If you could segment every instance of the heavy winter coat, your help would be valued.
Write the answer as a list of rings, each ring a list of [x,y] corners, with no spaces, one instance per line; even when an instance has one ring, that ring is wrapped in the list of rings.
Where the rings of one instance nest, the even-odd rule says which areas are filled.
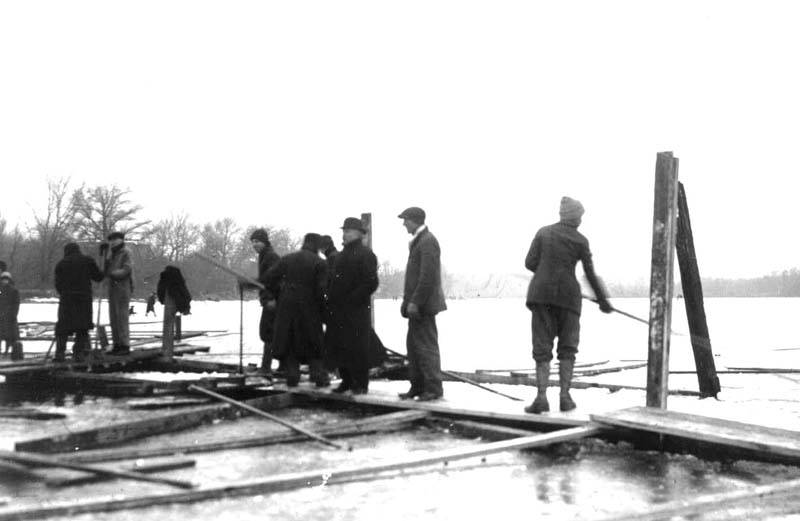
[[[270,269],[265,278],[266,286],[270,291],[279,292],[278,296],[273,344],[273,357],[278,358],[290,355],[299,361],[322,357],[324,297],[327,281],[327,264],[313,251],[302,249],[282,257],[275,266]]]
[[[55,288],[59,295],[58,317],[55,329],[55,335],[67,335],[80,331],[84,331],[94,328],[92,304],[93,300],[92,281],[99,282],[103,279],[103,274],[94,259],[81,253],[75,244],[73,248],[66,247],[64,258],[57,263],[55,269]]]
[[[333,257],[332,270],[329,274],[328,305],[329,312],[325,338],[327,365],[338,367],[350,363],[348,354],[363,359],[367,367],[378,366],[383,360],[385,351],[379,341],[373,343],[370,317],[371,295],[378,289],[377,259],[373,252],[358,239],[344,246],[343,250]]]
[[[597,299],[602,301],[606,299],[606,295],[599,282],[595,273],[588,239],[578,231],[575,224],[559,222],[540,229],[534,237],[525,260],[525,267],[534,273],[527,294],[526,304],[530,309],[533,304],[547,304],[569,309],[580,314],[582,301],[581,287],[576,278],[575,271],[577,261],[581,262],[588,281],[595,293]]]
[[[0,340],[4,340],[13,342],[19,339],[18,323],[17,320],[20,303],[20,297],[19,292],[13,284],[0,284]]]
[[[404,294],[402,306],[402,310],[406,309],[409,303],[413,303],[417,305],[421,314],[426,315],[434,315],[447,309],[442,286],[441,274],[440,247],[436,237],[426,228],[411,241],[405,276]]]
[[[184,278],[179,268],[169,265],[161,272],[157,286],[157,293],[158,299],[161,304],[165,304],[167,294],[171,298],[175,305],[175,310],[183,315],[190,315],[192,298],[188,289]]]
[[[257,280],[263,284],[265,288],[259,290],[259,301],[263,307],[268,301],[277,299],[277,292],[267,287],[267,275],[270,269],[278,263],[280,256],[274,250],[271,245],[267,244],[258,255],[258,275]]]

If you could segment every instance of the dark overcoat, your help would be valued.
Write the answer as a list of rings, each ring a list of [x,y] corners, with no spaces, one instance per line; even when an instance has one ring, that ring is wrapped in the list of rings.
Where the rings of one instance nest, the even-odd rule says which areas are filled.
[[[157,286],[157,293],[158,299],[161,304],[165,304],[167,294],[171,298],[175,306],[175,310],[183,315],[188,315],[191,311],[191,302],[192,298],[180,269],[174,266],[168,265],[160,274]]]
[[[409,255],[406,268],[404,292],[402,307],[403,315],[409,303],[415,303],[422,315],[434,315],[447,309],[442,286],[441,274],[440,247],[437,238],[426,228],[413,239],[410,245]]]
[[[348,363],[348,355],[360,356],[368,360],[368,367],[374,367],[381,364],[386,353],[379,341],[374,342],[371,324],[371,296],[378,288],[377,258],[372,251],[358,240],[345,245],[342,251],[333,256],[332,270],[329,274],[328,305],[329,315],[325,336],[326,362],[329,367],[339,367]]]
[[[306,361],[313,358],[321,358],[323,345],[323,328],[324,299],[327,281],[327,265],[315,251],[302,249],[282,257],[268,272],[265,278],[267,288],[274,292],[279,292],[278,296],[273,343],[273,357],[280,358],[290,355],[300,361]]]
[[[565,308],[580,314],[582,301],[581,287],[575,276],[576,262],[581,262],[588,281],[599,300],[605,299],[606,295],[595,273],[588,239],[578,231],[576,225],[565,222],[558,222],[538,230],[532,242],[525,260],[525,267],[534,273],[528,289],[526,304],[530,309],[533,304],[545,304]]]
[[[280,257],[274,250],[271,245],[267,244],[258,254],[258,281],[262,283],[266,288],[259,290],[259,299],[262,309],[259,327],[259,335],[261,340],[266,343],[272,343],[274,338],[274,334],[276,314],[276,308],[267,304],[276,299],[280,289],[273,290],[267,286],[267,275],[270,269],[278,263]]]
[[[77,247],[73,249],[68,248],[63,259],[56,264],[55,271],[55,288],[59,295],[58,317],[55,330],[55,335],[68,335],[83,330],[88,330],[94,328],[92,304],[93,300],[92,281],[99,282],[103,279],[103,274],[94,259],[81,253]]]
[[[12,282],[6,285],[0,284],[0,340],[15,341],[19,340],[19,335],[17,318],[20,304],[20,297],[19,292]]]

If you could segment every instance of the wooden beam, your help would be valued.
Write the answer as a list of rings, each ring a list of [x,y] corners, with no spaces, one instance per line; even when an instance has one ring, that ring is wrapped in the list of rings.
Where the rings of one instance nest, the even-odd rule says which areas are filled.
[[[128,472],[134,472],[146,474],[192,467],[196,464],[194,459],[182,458],[172,458],[146,462],[137,462],[123,469]],[[75,486],[105,481],[112,478],[111,476],[95,474],[89,474],[81,472],[79,475],[75,475],[64,477],[54,477],[46,479],[46,486],[54,488],[61,488],[71,486]]]
[[[17,442],[15,446],[15,450],[47,453],[66,452],[111,446],[135,439],[187,429],[221,418],[234,418],[238,413],[228,404],[215,404],[136,421],[114,424],[92,429],[79,430],[53,436]],[[290,406],[295,403],[292,396],[287,394],[279,394],[247,401],[246,403],[256,408],[273,409]]]
[[[106,476],[110,478],[119,478],[163,484],[167,484],[173,486],[181,488],[194,488],[194,484],[190,482],[165,478],[149,476],[133,472],[102,467],[86,465],[62,461],[58,458],[48,457],[36,454],[18,451],[4,451],[0,450],[0,459],[35,467],[50,467],[65,468],[95,474]]]
[[[677,207],[678,160],[669,152],[662,152],[657,155],[654,204],[652,250],[651,265],[650,303],[648,350],[648,372],[646,404],[651,407],[666,408],[667,399],[671,321],[671,302],[672,304]]]
[[[304,435],[288,432],[282,432],[252,437],[233,439],[220,442],[205,442],[178,446],[143,449],[99,449],[66,454],[60,457],[68,461],[85,462],[100,462],[168,456],[176,454],[184,454],[221,451],[277,444],[303,442],[309,439]],[[320,434],[331,437],[341,437],[395,430],[429,417],[425,411],[401,411],[348,422],[344,425],[330,425],[321,427],[316,431]]]
[[[489,423],[466,420],[454,420],[438,418],[433,418],[430,422],[447,428],[449,432],[457,435],[469,437],[480,437],[487,440],[493,441],[517,438],[534,434],[533,431],[490,424]]]
[[[720,390],[720,383],[717,375],[704,306],[702,284],[695,249],[687,200],[683,183],[678,183],[677,250],[677,255],[683,292],[683,299],[686,310],[700,393],[702,397],[716,397]]]
[[[467,447],[439,451],[418,456],[398,458],[390,461],[350,467],[332,468],[283,474],[260,479],[209,487],[198,490],[167,494],[158,494],[126,499],[77,502],[43,507],[8,510],[0,515],[0,521],[7,519],[30,519],[61,515],[74,515],[93,512],[106,512],[168,504],[187,503],[212,499],[254,495],[295,489],[318,487],[373,478],[382,473],[432,465],[504,452],[545,446],[550,444],[574,440],[596,435],[602,431],[601,427],[590,425],[530,436]]]

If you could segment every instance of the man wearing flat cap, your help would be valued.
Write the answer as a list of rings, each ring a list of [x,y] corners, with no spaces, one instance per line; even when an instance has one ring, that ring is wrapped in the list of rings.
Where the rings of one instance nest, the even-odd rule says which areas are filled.
[[[607,314],[613,310],[595,272],[588,240],[577,229],[581,222],[584,209],[580,201],[564,196],[560,202],[559,222],[539,229],[532,242],[525,260],[525,267],[534,274],[528,290],[526,304],[532,313],[532,333],[533,355],[536,365],[537,396],[530,406],[525,407],[526,412],[535,414],[550,411],[546,393],[555,338],[558,338],[557,355],[559,361],[560,411],[572,411],[576,406],[569,393],[579,340],[582,297],[581,288],[575,276],[576,262],[581,261],[586,277],[594,292],[601,310]]]
[[[133,289],[133,264],[131,250],[125,245],[123,232],[114,231],[107,236],[109,249],[105,254],[105,275],[108,279],[109,320],[112,333],[112,347],[111,354],[120,355],[130,354],[129,315],[130,301]]]
[[[328,307],[329,313],[325,341],[329,363],[336,366],[341,378],[341,384],[333,391],[339,393],[350,391],[354,394],[364,394],[368,393],[369,371],[371,364],[370,350],[372,337],[371,316],[371,296],[378,288],[377,258],[371,250],[363,244],[363,239],[368,232],[359,218],[347,217],[341,228],[343,232],[343,249],[333,257],[332,268],[329,274],[328,297]]]
[[[436,238],[430,231],[425,223],[426,217],[425,211],[417,207],[410,207],[398,215],[407,231],[412,237],[409,246],[409,254],[405,275],[404,294],[401,309],[402,316],[408,319],[407,348],[410,388],[407,392],[400,394],[401,399],[416,399],[420,401],[427,401],[439,399],[443,394],[436,314],[447,309],[441,279],[440,247]]]

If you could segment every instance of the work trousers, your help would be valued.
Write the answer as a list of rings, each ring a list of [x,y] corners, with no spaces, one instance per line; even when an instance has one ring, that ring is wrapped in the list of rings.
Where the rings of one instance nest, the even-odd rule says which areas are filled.
[[[109,285],[109,321],[112,332],[112,342],[114,347],[130,347],[129,328],[129,313],[131,293],[130,282],[128,279],[120,281],[111,281]]]
[[[75,333],[75,337],[72,350],[75,358],[81,357],[90,350],[90,343],[88,330],[77,330]],[[58,334],[56,337],[56,359],[63,360],[66,351],[66,347],[69,334]]]
[[[441,365],[438,341],[438,331],[434,315],[420,315],[419,318],[409,318],[408,323],[408,329],[406,345],[409,364],[409,378],[412,392],[417,393],[427,392],[439,396],[443,394],[441,375]]]

